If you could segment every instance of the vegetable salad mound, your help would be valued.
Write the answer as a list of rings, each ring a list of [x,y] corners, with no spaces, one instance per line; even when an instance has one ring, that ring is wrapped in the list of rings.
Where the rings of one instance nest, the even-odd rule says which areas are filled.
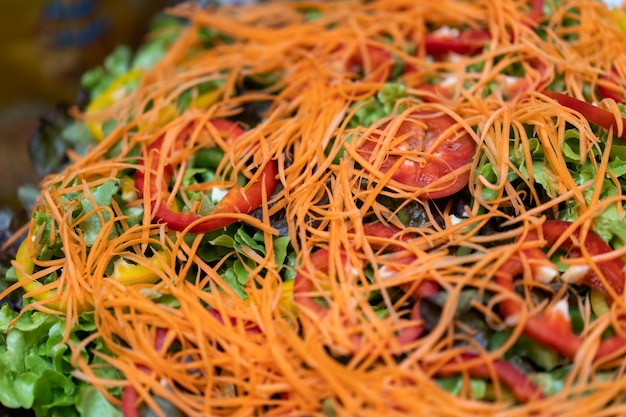
[[[0,400],[5,407],[32,409],[37,416],[402,415],[568,415],[618,415],[624,406],[626,338],[625,329],[626,181],[626,36],[621,31],[625,15],[595,0],[531,1],[356,1],[288,2],[201,9],[194,1],[169,10],[135,54],[122,47],[82,79],[90,100],[35,137],[41,151],[51,155],[40,194],[12,263],[0,283]]]

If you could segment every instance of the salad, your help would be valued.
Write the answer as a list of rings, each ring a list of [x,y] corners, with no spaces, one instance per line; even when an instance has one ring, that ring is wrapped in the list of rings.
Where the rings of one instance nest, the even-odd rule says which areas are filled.
[[[36,133],[32,146],[45,174],[28,222],[3,245],[10,264],[0,272],[0,403],[8,409],[30,409],[36,416],[399,415],[597,416],[623,414],[626,385],[626,299],[624,294],[626,247],[626,44],[624,11],[595,0],[336,1],[297,1],[204,8],[192,2],[169,9],[137,52],[120,47],[102,65],[82,77],[88,98]]]

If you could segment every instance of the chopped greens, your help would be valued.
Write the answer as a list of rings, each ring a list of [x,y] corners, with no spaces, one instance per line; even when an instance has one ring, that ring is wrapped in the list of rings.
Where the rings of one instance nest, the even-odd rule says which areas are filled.
[[[625,376],[613,359],[623,357],[621,295],[625,291],[623,249],[626,242],[626,150],[617,109],[626,117],[624,70],[617,58],[602,59],[583,48],[609,41],[626,47],[618,35],[626,20],[618,11],[606,12],[591,1],[503,2],[486,11],[481,3],[466,2],[450,11],[445,6],[381,1],[324,4],[267,3],[264,8],[205,8],[186,4],[155,20],[146,42],[135,51],[123,45],[81,78],[89,103],[77,103],[81,115],[74,119],[64,106],[43,119],[30,144],[33,161],[44,178],[40,193],[24,189],[24,200],[33,206],[27,229],[13,242],[13,213],[0,211],[0,241],[7,249],[0,262],[0,399],[3,407],[30,409],[38,416],[87,416],[284,415],[437,414],[445,400],[448,415],[497,410],[536,412],[547,396],[582,402]],[[621,387],[611,398],[595,396],[594,408],[621,406]],[[583,10],[603,34],[589,42]],[[556,100],[561,92],[587,105],[586,112]],[[563,63],[579,57],[580,67]]]

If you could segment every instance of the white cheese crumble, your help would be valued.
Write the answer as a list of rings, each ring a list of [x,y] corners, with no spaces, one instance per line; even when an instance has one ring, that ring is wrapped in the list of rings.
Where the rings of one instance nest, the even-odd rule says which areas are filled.
[[[561,279],[565,282],[572,284],[579,284],[583,280],[585,275],[590,271],[590,267],[586,265],[573,265],[568,267],[566,271],[561,275]]]
[[[568,321],[570,321],[570,318],[568,305],[567,300],[563,299],[559,301],[554,305],[553,310],[556,313],[560,313]]]
[[[551,282],[558,274],[556,267],[545,265],[541,265],[536,269],[535,274],[535,279],[540,282],[545,283]]]
[[[456,28],[452,28],[447,26],[442,26],[442,27],[432,32],[432,34],[449,37],[458,37],[460,34],[460,30]]]
[[[214,202],[218,202],[222,200],[225,195],[228,194],[229,190],[223,188],[217,187],[213,187],[211,191],[211,198]]]

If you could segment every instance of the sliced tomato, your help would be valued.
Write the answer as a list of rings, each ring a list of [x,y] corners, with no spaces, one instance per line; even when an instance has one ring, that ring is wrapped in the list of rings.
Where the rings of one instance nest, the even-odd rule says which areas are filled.
[[[229,191],[218,203],[211,214],[204,217],[192,212],[179,212],[174,210],[166,204],[165,199],[157,199],[158,187],[155,174],[159,168],[159,160],[161,156],[164,135],[148,148],[148,154],[152,154],[152,165],[144,168],[154,176],[150,183],[155,220],[166,223],[168,229],[178,231],[188,230],[193,233],[204,233],[222,228],[236,221],[235,217],[222,216],[226,214],[249,213],[260,206],[274,191],[277,185],[277,163],[273,160],[268,161],[259,180],[249,184],[244,188],[238,186],[232,187]],[[238,126],[230,121],[216,119],[210,121],[212,126],[231,143],[237,139],[244,131]],[[135,181],[139,193],[142,198],[145,191],[144,187],[145,175],[144,170],[138,169],[135,175]],[[163,186],[166,190],[174,170],[170,165],[166,165],[163,170]],[[193,129],[187,128],[180,134],[178,140],[182,141],[192,133]],[[144,158],[141,163],[146,163]]]
[[[544,91],[545,95],[555,100],[562,105],[578,112],[590,122],[607,130],[612,129],[615,134],[622,138],[626,138],[626,118],[621,117],[623,128],[621,134],[618,134],[618,124],[616,118],[612,113],[593,105],[562,93],[551,91]]]
[[[430,199],[442,198],[455,193],[467,185],[469,178],[469,164],[475,152],[476,144],[467,132],[459,133],[440,141],[440,136],[447,130],[453,127],[457,123],[449,116],[425,111],[413,114],[401,123],[395,132],[390,131],[391,123],[383,127],[384,133],[375,135],[365,141],[358,149],[358,154],[370,162],[374,162],[383,142],[393,141],[398,137],[405,138],[400,144],[391,148],[380,165],[374,167],[384,174],[393,169],[392,179],[407,186],[424,189],[426,197]]]

